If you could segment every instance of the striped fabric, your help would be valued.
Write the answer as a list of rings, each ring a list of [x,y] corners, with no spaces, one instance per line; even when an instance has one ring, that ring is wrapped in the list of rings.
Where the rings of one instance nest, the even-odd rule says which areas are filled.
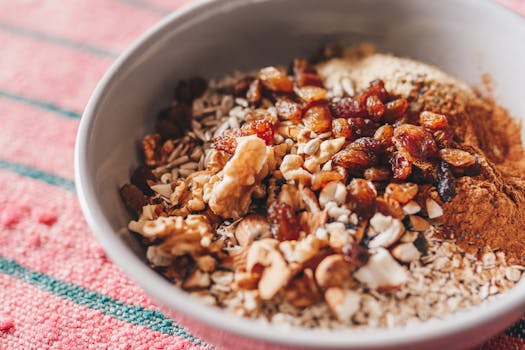
[[[106,257],[85,223],[74,192],[73,173],[73,148],[81,112],[97,82],[118,54],[141,33],[168,13],[185,2],[180,0],[0,0],[0,294],[0,349],[177,349],[224,348],[219,344],[206,344],[159,311],[138,286],[129,281]],[[481,349],[525,349],[524,321],[485,344]],[[525,1],[504,0],[507,4],[525,13]]]

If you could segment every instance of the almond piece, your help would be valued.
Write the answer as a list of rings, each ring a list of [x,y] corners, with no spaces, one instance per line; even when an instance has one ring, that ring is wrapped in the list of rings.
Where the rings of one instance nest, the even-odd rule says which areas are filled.
[[[427,220],[419,216],[414,215],[410,215],[409,219],[413,230],[422,232],[427,230],[431,227]]]
[[[403,243],[398,245],[392,249],[392,253],[393,257],[402,262],[408,263],[417,260],[421,257],[421,252],[417,249],[413,243]]]
[[[410,201],[406,204],[403,207],[404,214],[411,215],[418,213],[421,209],[421,208],[418,203],[412,200],[413,201]]]
[[[324,297],[327,304],[330,310],[335,317],[339,320],[343,322],[349,321],[354,314],[359,310],[360,306],[361,298],[358,292],[350,290],[334,287],[328,289],[325,293]]]
[[[359,281],[373,289],[382,288],[390,289],[391,288],[396,288],[405,283],[408,277],[405,270],[390,254],[385,248],[378,248],[375,254],[371,255],[367,264],[354,273],[354,277]]]
[[[426,206],[428,217],[431,219],[437,218],[442,216],[443,214],[443,210],[439,204],[434,200],[430,198],[427,198],[426,202]]]
[[[207,273],[200,271],[202,270],[197,269],[183,282],[182,287],[183,288],[188,290],[189,289],[194,289],[205,288],[209,286],[211,282],[210,275]]]

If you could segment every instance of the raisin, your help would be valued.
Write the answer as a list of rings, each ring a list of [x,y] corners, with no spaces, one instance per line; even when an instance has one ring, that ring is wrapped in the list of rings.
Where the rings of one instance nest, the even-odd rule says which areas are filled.
[[[303,120],[304,123],[307,128],[317,133],[322,133],[331,129],[332,123],[332,116],[329,109],[327,105],[323,104],[315,105],[311,107],[304,113]]]
[[[370,137],[362,137],[352,142],[349,146],[350,147],[354,149],[359,149],[363,150],[377,154],[382,152],[384,150],[383,146],[379,141],[374,138]]]
[[[242,97],[246,96],[246,94],[250,85],[254,80],[254,78],[250,77],[245,77],[237,81],[237,82],[234,87],[234,95],[238,97]]]
[[[132,212],[137,214],[141,212],[143,206],[147,205],[147,200],[142,191],[136,186],[132,184],[126,184],[122,186],[119,192],[122,199],[124,203],[128,210]]]
[[[368,97],[374,95],[378,97],[381,102],[386,102],[389,97],[389,95],[385,88],[385,86],[384,81],[380,80],[381,79],[377,79],[372,81],[371,81],[368,88],[366,89],[362,95],[366,97],[365,102]]]
[[[390,125],[389,124],[385,124],[378,128],[375,132],[373,136],[378,141],[386,148],[392,145],[392,138],[394,134],[394,128]]]
[[[436,185],[437,191],[441,199],[445,202],[451,201],[456,194],[456,185],[454,176],[451,170],[450,165],[445,162],[441,162],[436,172],[437,181]]]
[[[369,119],[359,118],[349,118],[348,122],[353,134],[355,139],[362,137],[372,137],[379,126],[380,125]]]
[[[469,153],[465,151],[457,149],[450,148],[446,148],[439,151],[439,155],[441,159],[449,164],[454,167],[462,168],[466,168],[474,165],[476,161],[476,157]]]
[[[406,150],[410,156],[416,159],[421,159],[425,160],[432,157],[436,156],[438,150],[434,139],[432,135],[420,127],[409,124],[405,124],[395,128],[394,133],[393,141],[399,151]]]
[[[300,97],[304,102],[309,103],[325,100],[327,94],[327,90],[321,87],[315,86],[306,86],[304,87],[295,89],[295,91],[296,95]]]
[[[272,235],[280,241],[297,240],[300,234],[300,226],[299,221],[292,207],[285,203],[274,201],[268,208],[267,217],[270,224]]]
[[[428,254],[428,244],[426,239],[422,233],[421,232],[413,243],[414,245],[424,256]]]
[[[365,169],[364,174],[365,179],[369,180],[370,181],[386,181],[390,179],[392,175],[390,170],[386,168],[382,167],[373,167]]]
[[[215,149],[226,152],[230,154],[234,153],[237,146],[237,142],[236,137],[242,136],[240,128],[235,130],[229,130],[225,132],[221,135],[213,139],[213,145]]]
[[[377,162],[377,156],[371,152],[365,150],[359,149],[355,149],[348,147],[335,154],[332,158],[332,162],[337,165],[339,165],[347,169],[354,174],[360,175],[358,174],[365,169],[375,165]]]
[[[297,121],[301,119],[302,115],[302,110],[300,105],[296,102],[286,97],[278,99],[275,105],[277,112],[278,116],[282,119],[287,120]]]
[[[191,106],[180,103],[173,103],[171,106],[160,111],[156,125],[156,130],[161,136],[163,140],[171,138],[177,138],[183,136],[187,130],[190,130],[192,126],[192,110]]]
[[[406,99],[401,98],[396,100],[389,102],[385,104],[385,111],[383,115],[383,120],[390,123],[395,121],[402,117],[405,113],[408,107],[408,103]]]
[[[440,148],[446,148],[451,147],[453,138],[453,131],[449,128],[444,128],[446,129],[437,130],[432,133],[436,142],[437,146]]]
[[[385,192],[386,196],[387,196],[397,201],[402,204],[406,203],[413,199],[418,193],[418,185],[410,182],[400,184],[394,183],[389,184],[386,188]]]
[[[439,114],[427,111],[423,111],[420,115],[420,123],[422,127],[430,131],[442,130],[448,127],[448,120],[446,116],[442,114]]]
[[[271,145],[273,141],[274,135],[274,128],[273,124],[269,121],[265,119],[259,119],[243,124],[241,128],[241,132],[242,136],[246,136],[256,134],[257,136],[265,141],[266,145]]]
[[[354,178],[350,183],[347,188],[347,192],[350,200],[354,205],[354,211],[360,216],[364,218],[368,218],[374,215],[376,208],[376,199],[377,193],[373,184],[366,180],[358,178]]]
[[[334,137],[336,138],[343,137],[347,139],[351,139],[353,134],[351,129],[346,118],[337,118],[332,121],[332,132]]]
[[[130,179],[131,183],[139,188],[144,194],[149,195],[153,195],[154,191],[150,187],[149,182],[155,183],[157,180],[155,176],[152,171],[148,168],[144,166],[139,166],[133,173]]]
[[[343,246],[342,251],[343,256],[345,261],[349,263],[353,268],[357,269],[367,264],[369,257],[368,249],[356,243],[351,243]]]
[[[410,161],[403,152],[395,152],[389,157],[389,162],[392,168],[393,178],[397,180],[403,180],[407,178],[411,174],[412,170],[412,165]]]
[[[404,219],[405,215],[404,211],[399,202],[393,199],[388,197],[384,198],[378,197],[376,200],[377,211],[381,213],[386,216],[391,216],[398,219]]]
[[[260,81],[261,80],[255,79],[249,86],[246,95],[247,101],[253,105],[257,104],[261,101],[262,97],[262,87]]]
[[[293,62],[293,68],[294,78],[296,83],[298,87],[311,86],[316,86],[323,87],[323,82],[321,78],[318,74],[315,68],[306,60],[302,58],[296,58]]]
[[[330,108],[333,115],[337,118],[363,118],[367,117],[367,113],[366,106],[361,106],[359,102],[349,97],[346,97],[330,104]]]
[[[366,103],[367,110],[369,117],[371,117],[375,122],[380,121],[385,111],[385,106],[381,101],[377,95],[372,95],[367,98]]]
[[[335,181],[340,181],[344,179],[343,175],[335,171],[333,171],[321,170],[313,175],[311,189],[315,191],[320,189],[330,182]]]
[[[207,88],[207,81],[204,79],[200,77],[194,77],[189,80],[189,86],[192,100],[193,100],[202,96],[206,90]]]
[[[266,89],[276,92],[284,92],[288,93],[293,91],[293,85],[292,81],[288,78],[286,74],[278,69],[272,66],[261,69],[258,74],[258,78]]]
[[[246,113],[244,118],[245,122],[252,122],[258,120],[266,120],[272,124],[273,126],[277,125],[279,121],[277,116],[275,114],[271,113],[266,109],[262,108],[257,108],[259,109],[249,109]]]
[[[179,102],[187,105],[191,105],[193,99],[191,90],[190,85],[187,81],[181,80],[181,82],[180,80],[175,88],[174,96],[175,94],[175,100]]]

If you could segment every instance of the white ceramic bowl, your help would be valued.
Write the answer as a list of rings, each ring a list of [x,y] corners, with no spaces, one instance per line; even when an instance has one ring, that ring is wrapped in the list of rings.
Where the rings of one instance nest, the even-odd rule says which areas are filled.
[[[127,182],[130,170],[139,164],[136,144],[140,137],[153,128],[154,117],[159,109],[170,101],[176,80],[196,75],[218,76],[236,69],[248,69],[276,63],[285,64],[298,55],[307,55],[327,42],[355,43],[372,41],[384,50],[436,64],[448,72],[470,83],[479,83],[481,74],[488,71],[493,77],[495,98],[515,115],[525,119],[525,100],[522,95],[525,84],[525,19],[493,2],[470,0],[425,1],[407,0],[396,1],[380,0],[326,1],[306,0],[233,0],[229,1],[198,1],[172,14],[145,34],[118,59],[96,88],[82,118],[76,146],[75,163],[78,195],[89,225],[111,259],[119,266],[171,315],[199,337],[214,342],[220,341],[228,348],[275,348],[276,344],[285,347],[393,349],[458,349],[475,345],[502,330],[522,315],[525,309],[525,280],[501,297],[477,307],[451,315],[442,320],[433,320],[404,328],[333,331],[290,329],[259,324],[201,304],[170,284],[144,263],[144,251],[127,233],[126,227],[129,217],[118,195],[118,187]]]

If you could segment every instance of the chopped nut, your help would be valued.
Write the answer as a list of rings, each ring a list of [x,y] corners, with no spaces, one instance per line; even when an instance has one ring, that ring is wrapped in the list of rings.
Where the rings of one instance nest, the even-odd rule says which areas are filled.
[[[297,183],[306,184],[310,183],[312,176],[309,172],[302,168],[304,161],[302,157],[297,155],[293,155],[289,154],[284,157],[280,167],[280,171],[282,172],[284,178],[289,181],[295,180]]]
[[[317,283],[320,287],[324,289],[332,287],[341,286],[351,281],[351,275],[350,277],[351,270],[350,266],[344,259],[343,255],[338,254],[328,256],[322,260],[315,270],[315,278]]]
[[[205,288],[209,286],[211,282],[209,274],[201,271],[202,270],[197,269],[186,279],[182,285],[183,288],[189,290],[194,289]]]
[[[255,240],[263,238],[267,238],[271,237],[270,226],[266,219],[262,216],[257,214],[250,214],[240,221],[237,225],[235,232],[235,237],[240,245],[244,247],[248,246]]]
[[[173,263],[174,259],[175,258],[168,253],[170,252],[166,252],[161,249],[157,246],[149,246],[146,253],[146,256],[148,260],[153,266],[160,267],[165,267],[169,266]]]
[[[284,298],[296,307],[306,307],[315,304],[320,301],[321,297],[317,287],[314,280],[313,273],[311,269],[307,268],[303,272],[300,277],[293,278],[285,290],[284,294]]]
[[[426,206],[428,217],[431,219],[437,218],[442,216],[443,214],[443,210],[439,204],[434,200],[430,198],[429,197],[426,201]]]
[[[339,205],[345,204],[346,199],[346,189],[344,185],[340,182],[330,182],[324,187],[320,193],[319,197],[319,201],[320,205],[324,208],[328,202],[334,202]]]
[[[423,218],[419,216],[414,215],[410,215],[409,219],[413,230],[418,231],[425,231],[429,229],[430,228],[430,224]]]
[[[387,186],[385,191],[386,195],[397,201],[402,204],[408,203],[411,200],[417,195],[418,190],[418,186],[415,184],[406,182],[402,184],[392,183]]]
[[[361,297],[359,293],[351,290],[335,287],[327,290],[324,296],[326,302],[330,310],[335,317],[339,320],[343,322],[348,322],[352,317],[360,308]]]
[[[299,214],[299,219],[301,227],[308,235],[315,233],[318,228],[324,226],[326,223],[328,218],[328,214],[326,211],[322,211],[314,213],[305,211]]]
[[[201,270],[205,272],[212,272],[216,269],[217,265],[217,261],[211,256],[209,255],[205,255],[203,256],[197,257],[196,256],[195,261],[200,270]]]
[[[302,200],[302,201],[307,210],[312,213],[319,213],[320,209],[318,201],[316,196],[314,192],[308,188],[304,187],[300,189],[300,192]]]
[[[246,213],[251,202],[251,195],[255,185],[259,183],[266,175],[267,171],[264,166],[267,160],[266,146],[263,140],[254,135],[239,138],[237,147],[234,155],[226,164],[223,170],[224,174],[223,179],[214,184],[209,202],[210,207],[214,213],[224,218],[238,218]]]
[[[421,252],[415,247],[413,243],[403,243],[398,245],[392,249],[392,253],[393,257],[402,262],[408,263],[412,261],[418,260],[421,256]]]
[[[290,270],[283,257],[277,249],[278,241],[273,239],[263,239],[253,243],[248,252],[246,269],[251,272],[256,266],[260,266],[263,270],[261,278],[258,285],[260,295],[263,300],[269,300],[280,290],[287,284],[291,276]]]
[[[367,264],[354,273],[355,278],[369,287],[374,289],[381,288],[396,288],[403,284],[407,279],[406,271],[395,261],[387,250],[383,248],[378,248],[376,252],[370,258]]]
[[[416,214],[416,213],[420,212],[421,208],[418,203],[412,200],[413,201],[410,201],[403,206],[403,210],[405,214],[410,215]]]
[[[371,248],[384,247],[388,247],[397,241],[398,241],[401,236],[404,232],[404,228],[403,224],[399,219],[395,219],[391,217],[386,217],[380,213],[376,213],[370,220],[370,223],[377,235],[370,241],[368,246]]]
[[[405,243],[411,243],[415,241],[418,237],[419,233],[415,231],[406,231],[402,236],[400,239],[400,242]]]

